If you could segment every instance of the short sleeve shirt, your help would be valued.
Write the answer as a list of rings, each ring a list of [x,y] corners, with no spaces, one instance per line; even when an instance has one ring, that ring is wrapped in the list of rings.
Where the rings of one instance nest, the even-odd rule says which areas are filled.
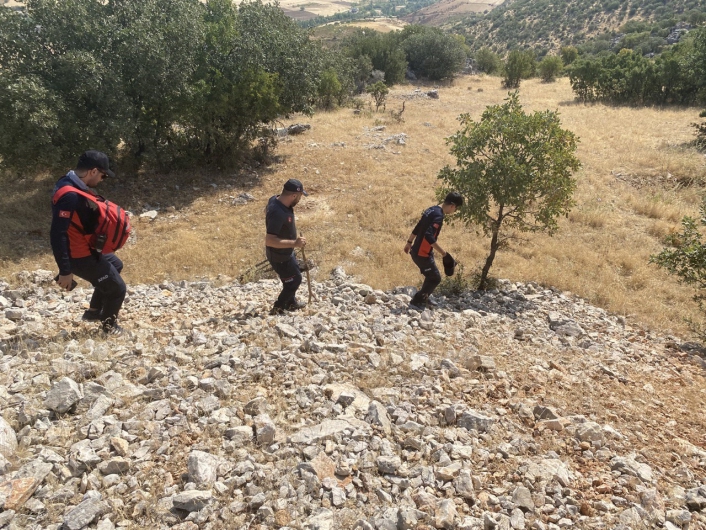
[[[277,196],[274,196],[269,199],[266,210],[266,226],[267,234],[275,235],[281,239],[286,239],[295,240],[297,236],[293,209],[286,206],[278,200]],[[276,262],[282,262],[286,261],[293,255],[293,248],[281,248],[266,247],[267,258]]]

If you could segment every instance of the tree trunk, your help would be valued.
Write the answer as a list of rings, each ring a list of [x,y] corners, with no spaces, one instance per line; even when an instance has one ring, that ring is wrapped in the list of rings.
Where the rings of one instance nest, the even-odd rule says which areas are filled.
[[[491,241],[490,252],[482,270],[478,290],[485,290],[487,281],[488,274],[494,260],[497,251],[499,247],[499,230],[500,220],[496,223],[494,223]]]

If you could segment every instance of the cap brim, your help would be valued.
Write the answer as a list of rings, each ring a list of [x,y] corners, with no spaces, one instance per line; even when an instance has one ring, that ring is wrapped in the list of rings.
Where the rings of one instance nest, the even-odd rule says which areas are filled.
[[[105,174],[111,178],[115,178],[115,174],[112,170],[108,169],[104,169]]]
[[[302,190],[302,192],[304,196],[308,196],[309,195],[306,191]]]

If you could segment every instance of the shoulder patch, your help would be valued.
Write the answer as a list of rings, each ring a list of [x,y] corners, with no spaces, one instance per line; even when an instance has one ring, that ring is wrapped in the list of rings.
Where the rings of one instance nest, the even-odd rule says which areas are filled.
[[[434,223],[433,226],[435,228],[439,228],[440,224],[438,223]]]
[[[70,218],[71,216],[71,212],[62,210],[60,210],[58,215],[62,218]]]
[[[292,222],[292,218],[290,215],[288,218],[288,222],[292,223],[290,222]]]

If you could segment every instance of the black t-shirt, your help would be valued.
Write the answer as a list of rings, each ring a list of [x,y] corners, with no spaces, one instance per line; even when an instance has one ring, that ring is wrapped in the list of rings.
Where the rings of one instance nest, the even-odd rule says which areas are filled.
[[[430,257],[433,253],[433,249],[431,245],[435,243],[443,225],[444,219],[444,214],[441,206],[436,205],[425,210],[420,220],[415,227],[412,233],[416,236],[414,243],[411,250],[412,254],[421,257]]]
[[[297,240],[297,235],[293,209],[286,206],[279,201],[276,195],[269,199],[266,210],[266,228],[267,234],[272,234],[282,239]],[[288,260],[292,255],[294,250],[291,248],[275,248],[267,246],[266,249],[267,258],[276,262],[283,262]]]

